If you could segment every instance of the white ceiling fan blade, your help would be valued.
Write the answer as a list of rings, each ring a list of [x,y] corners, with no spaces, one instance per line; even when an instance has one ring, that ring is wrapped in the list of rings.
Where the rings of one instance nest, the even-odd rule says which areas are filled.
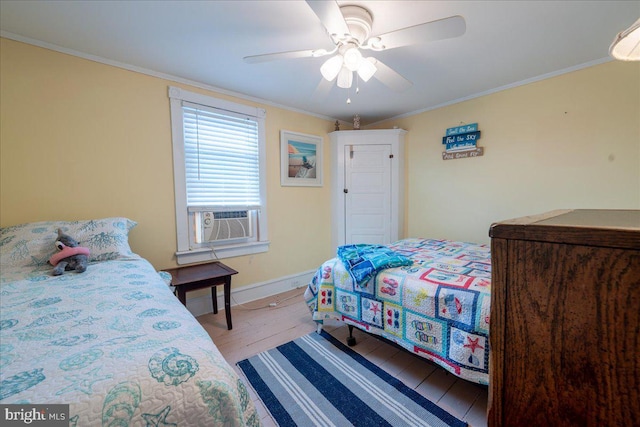
[[[337,35],[338,39],[342,37],[346,34],[351,34],[345,21],[339,6],[336,1],[318,0],[306,0],[307,3],[318,17],[330,35]]]
[[[264,54],[249,56],[243,58],[244,62],[249,63],[258,63],[276,60],[288,59],[303,58],[315,56],[323,56],[328,53],[318,54],[318,51],[310,50],[301,50],[299,51],[291,51],[275,53],[268,54]],[[314,56],[314,51],[316,53]]]
[[[463,17],[458,15],[397,30],[370,38],[368,47],[375,49],[377,44],[384,45],[384,49],[391,49],[403,46],[457,37],[463,35],[466,30],[466,23]]]
[[[397,92],[402,92],[411,87],[414,84],[408,80],[382,62],[372,57],[366,59],[374,64],[377,69],[373,76],[382,83]]]

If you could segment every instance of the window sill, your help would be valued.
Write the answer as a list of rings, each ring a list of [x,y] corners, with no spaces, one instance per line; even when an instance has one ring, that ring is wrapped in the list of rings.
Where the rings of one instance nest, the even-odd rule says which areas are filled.
[[[270,243],[269,241],[262,241],[260,242],[256,242],[241,244],[222,246],[215,248],[215,252],[209,248],[198,248],[187,251],[180,252],[176,252],[176,258],[179,265],[189,264],[199,262],[203,262],[227,258],[254,254],[268,251]]]

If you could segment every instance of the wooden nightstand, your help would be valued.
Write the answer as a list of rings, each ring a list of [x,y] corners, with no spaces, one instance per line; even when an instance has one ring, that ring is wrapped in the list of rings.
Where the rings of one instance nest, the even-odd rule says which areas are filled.
[[[218,308],[216,290],[217,285],[224,285],[224,301],[227,326],[230,331],[232,326],[230,301],[231,285],[231,276],[237,274],[237,271],[220,262],[185,266],[163,270],[171,274],[172,278],[171,286],[175,286],[178,298],[186,307],[186,292],[204,288],[211,287],[213,314],[218,313]]]

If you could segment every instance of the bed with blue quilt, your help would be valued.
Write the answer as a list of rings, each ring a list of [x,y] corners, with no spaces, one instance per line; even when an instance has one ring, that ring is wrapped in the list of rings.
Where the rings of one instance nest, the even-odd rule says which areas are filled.
[[[146,260],[131,252],[127,235],[135,223],[125,218],[107,218],[99,220],[33,223],[0,228],[0,404],[69,404],[69,426],[198,426],[202,425],[259,426],[260,420],[243,382],[222,356],[204,329],[172,293],[165,280]],[[88,269],[82,273],[71,271],[55,277],[47,261],[54,252],[58,228],[80,241],[81,245],[90,249]]]
[[[488,384],[491,262],[489,246],[456,241],[412,238],[407,238],[388,245],[346,245],[338,248],[337,256],[323,263],[319,268],[305,291],[304,298],[311,311],[314,320],[321,324],[328,319],[338,320],[369,333],[383,337],[418,355],[424,357],[459,377],[480,384]]]

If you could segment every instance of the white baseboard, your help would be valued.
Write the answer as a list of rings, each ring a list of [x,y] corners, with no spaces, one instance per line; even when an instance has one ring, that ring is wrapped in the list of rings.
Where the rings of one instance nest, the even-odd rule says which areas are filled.
[[[231,306],[242,304],[282,293],[293,289],[306,287],[311,280],[316,271],[315,269],[268,281],[262,282],[236,289],[232,288],[231,297]],[[199,297],[189,298],[187,293],[186,307],[195,317],[212,312],[212,308],[211,293]],[[217,292],[218,306],[219,312],[224,310],[224,295],[222,286],[217,286]]]

